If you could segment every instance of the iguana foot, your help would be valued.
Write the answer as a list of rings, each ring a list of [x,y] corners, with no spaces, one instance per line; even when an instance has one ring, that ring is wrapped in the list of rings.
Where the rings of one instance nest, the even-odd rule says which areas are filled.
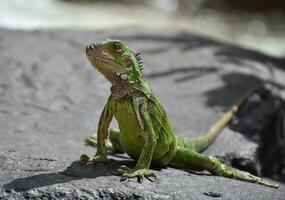
[[[261,178],[253,175],[251,173],[243,171],[227,166],[224,165],[224,170],[221,174],[230,177],[235,178],[246,181],[256,183],[262,185],[263,185],[274,188],[278,188],[279,186],[276,184],[272,184],[267,182]]]
[[[87,146],[97,147],[97,138],[96,134],[92,134],[94,135],[91,135],[85,138],[87,139],[84,140],[84,144]],[[108,139],[107,138],[106,143],[107,149],[112,149],[112,144],[110,140]]]
[[[269,183],[259,177],[253,175],[247,172],[233,168],[233,167],[224,164],[217,158],[212,156],[208,156],[194,151],[186,148],[182,147],[178,148],[176,153],[170,165],[171,166],[180,168],[184,168],[188,166],[192,166],[192,168],[195,167],[196,169],[203,170],[207,170],[216,175],[222,176],[230,178],[237,179],[243,181],[255,183],[263,185],[274,188],[278,188],[278,185]]]
[[[121,165],[117,170],[117,172],[121,175],[123,175],[125,173],[129,173],[133,170],[130,168],[129,168],[125,165]]]
[[[157,180],[157,177],[154,172],[152,172],[148,169],[143,169],[133,170],[124,165],[122,165],[117,171],[122,175],[120,181],[123,181],[128,179],[137,177],[138,182],[141,183],[143,182],[143,177],[147,178],[149,181],[154,182]]]
[[[94,164],[101,162],[107,162],[108,160],[106,156],[100,155],[96,155],[93,157],[89,157],[88,155],[84,154],[83,153],[80,157],[80,163],[85,164],[93,163]]]
[[[97,147],[97,138],[95,134],[94,134],[92,135],[91,135],[85,138],[84,143],[85,145],[90,146]]]
[[[278,188],[279,186],[275,184],[271,184],[262,179],[262,178],[255,176],[248,172],[239,170],[234,168],[230,166],[228,166],[220,162],[217,158],[211,157],[212,161],[214,161],[216,165],[216,166],[212,171],[212,173],[222,176],[237,179],[244,181],[255,183],[262,185],[263,185],[274,188]]]

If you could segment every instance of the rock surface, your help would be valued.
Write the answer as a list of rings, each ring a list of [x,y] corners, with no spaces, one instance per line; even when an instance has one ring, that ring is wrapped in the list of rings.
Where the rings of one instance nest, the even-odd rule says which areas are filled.
[[[262,79],[268,79],[271,66],[275,81],[274,85],[279,88],[282,95],[284,82],[284,61],[245,49],[228,45],[185,32],[175,31],[155,31],[132,28],[110,30],[93,32],[85,32],[65,30],[59,31],[38,31],[30,32],[6,30],[0,30],[0,199],[117,199],[211,199],[215,197],[219,199],[285,199],[285,186],[281,183],[280,189],[276,190],[261,186],[220,177],[211,176],[207,173],[196,173],[172,168],[154,169],[160,178],[155,184],[145,180],[141,185],[134,180],[119,182],[119,177],[113,173],[121,163],[134,164],[126,155],[113,156],[116,161],[106,164],[99,164],[94,167],[78,165],[78,158],[83,153],[94,153],[95,149],[85,147],[82,142],[85,137],[96,131],[99,116],[109,93],[110,86],[104,78],[91,68],[85,56],[85,45],[93,41],[105,38],[118,38],[127,42],[128,46],[142,53],[145,65],[145,73],[154,91],[164,104],[171,120],[174,131],[181,136],[197,136],[203,133],[241,96],[252,86]],[[267,87],[250,98],[230,127],[225,129],[215,142],[205,153],[218,156],[226,162],[242,169],[246,169],[252,172],[258,172],[260,167],[257,160],[258,147],[261,142],[261,136],[267,130],[272,119],[281,108],[280,99],[271,87]]]

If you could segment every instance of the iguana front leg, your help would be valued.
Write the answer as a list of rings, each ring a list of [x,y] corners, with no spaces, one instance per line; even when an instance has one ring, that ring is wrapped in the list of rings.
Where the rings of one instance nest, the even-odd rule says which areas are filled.
[[[110,98],[109,98],[101,114],[98,126],[97,136],[97,140],[98,144],[97,145],[97,151],[95,155],[96,156],[90,157],[85,154],[81,155],[80,159],[81,163],[87,163],[91,162],[95,163],[102,162],[106,162],[107,160],[107,147],[106,142],[108,138],[108,129],[113,116],[110,105]]]
[[[145,109],[146,104],[145,103],[139,107],[143,109],[138,110],[143,124],[143,128],[142,135],[144,142],[142,150],[139,158],[134,169],[130,169],[124,165],[119,168],[118,171],[121,175],[122,173],[121,181],[125,180],[129,178],[133,178],[137,177],[138,178],[138,182],[142,182],[143,178],[144,177],[150,180],[151,181],[155,181],[157,178],[155,174],[149,170],[151,163],[154,150],[155,146],[156,146],[157,138],[154,130],[153,125],[148,112],[146,108]],[[154,180],[150,179],[153,176]]]

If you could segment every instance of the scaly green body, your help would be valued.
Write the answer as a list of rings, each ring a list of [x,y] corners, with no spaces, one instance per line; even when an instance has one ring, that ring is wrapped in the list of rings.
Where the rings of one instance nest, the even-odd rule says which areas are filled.
[[[153,129],[153,135],[150,139],[150,143],[157,143],[153,147],[153,154],[151,160],[158,165],[168,165],[173,155],[175,150],[174,148],[170,149],[171,146],[175,147],[176,140],[169,123],[168,119],[162,106],[154,96],[151,96],[151,98],[147,98],[144,94],[138,94],[135,99],[127,98],[117,101],[111,98],[109,99],[110,110],[113,112],[114,116],[118,122],[120,131],[119,140],[123,150],[133,159],[138,160],[145,145],[144,144],[146,139],[145,132],[148,128],[146,124],[148,123],[139,109],[144,109],[148,111],[144,113],[148,115],[151,125],[152,126],[148,127]],[[135,101],[142,101],[141,108],[137,105],[138,108],[137,112],[134,108],[136,105]],[[137,119],[137,114],[141,115],[142,121],[142,128]],[[162,159],[166,161],[162,162]]]
[[[138,177],[139,182],[144,177],[148,178],[152,177],[156,178],[155,174],[149,170],[151,164],[159,166],[170,166],[180,168],[188,168],[198,170],[207,170],[214,174],[239,179],[245,181],[257,183],[272,187],[276,187],[249,173],[225,165],[216,158],[211,156],[207,156],[200,153],[209,146],[237,112],[239,107],[256,88],[252,90],[246,95],[235,105],[216,123],[212,127],[206,135],[195,139],[187,138],[179,138],[175,136],[166,113],[162,105],[152,92],[142,73],[142,66],[139,55],[130,50],[124,43],[118,40],[108,40],[87,46],[86,53],[90,63],[112,83],[111,94],[104,108],[99,121],[97,136],[91,136],[86,139],[86,144],[98,147],[95,157],[89,157],[84,154],[80,157],[83,163],[92,162],[94,163],[107,161],[107,149],[109,148],[116,152],[125,152],[132,158],[137,161],[135,168],[131,169],[125,166],[121,166],[118,170],[122,175],[122,180],[129,178]],[[109,129],[110,122],[114,116],[117,121],[119,126],[119,130]]]

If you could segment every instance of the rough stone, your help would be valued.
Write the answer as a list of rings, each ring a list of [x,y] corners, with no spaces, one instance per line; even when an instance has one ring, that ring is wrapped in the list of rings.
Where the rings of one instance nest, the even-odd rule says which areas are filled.
[[[145,65],[144,70],[153,90],[162,101],[171,120],[173,128],[177,135],[194,137],[205,133],[210,126],[253,85],[262,79],[267,79],[272,72],[274,76],[274,83],[253,95],[232,123],[205,153],[217,156],[234,166],[254,172],[259,172],[258,156],[259,146],[262,142],[262,136],[270,127],[271,122],[278,110],[282,109],[280,99],[274,88],[278,88],[283,96],[284,74],[284,61],[249,50],[215,41],[183,31],[155,31],[131,28],[84,32],[68,30],[24,32],[0,29],[0,180],[0,199],[151,199],[209,199],[215,197],[219,199],[285,199],[285,186],[280,182],[281,188],[276,190],[253,184],[210,175],[205,172],[198,173],[190,171],[169,168],[163,169],[154,168],[159,178],[157,183],[145,181],[141,185],[134,180],[119,182],[119,177],[113,172],[121,163],[135,165],[126,155],[112,156],[117,161],[93,166],[83,166],[78,164],[79,156],[83,153],[93,154],[96,149],[84,147],[82,139],[96,131],[99,116],[109,93],[109,85],[102,76],[91,68],[85,56],[85,45],[93,41],[105,38],[116,38],[125,40],[130,47],[142,53]]]

